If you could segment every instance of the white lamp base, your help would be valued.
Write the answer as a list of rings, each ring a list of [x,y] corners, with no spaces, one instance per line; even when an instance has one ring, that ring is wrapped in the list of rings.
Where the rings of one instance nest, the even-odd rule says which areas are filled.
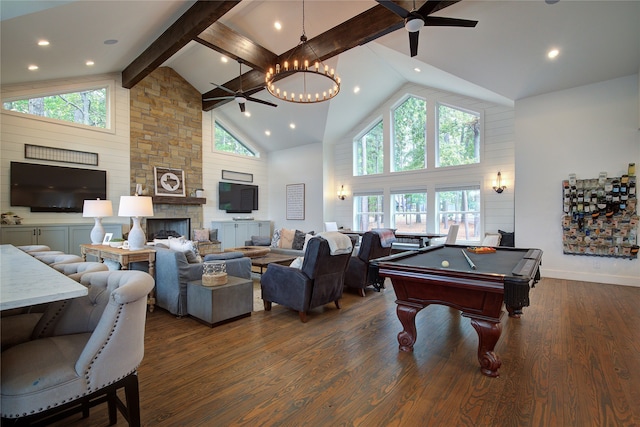
[[[105,232],[104,228],[101,222],[102,218],[96,217],[95,220],[95,224],[90,234],[91,241],[93,245],[98,245],[103,243]]]
[[[128,236],[129,248],[131,250],[138,250],[143,249],[146,242],[146,238],[145,234],[140,225],[141,217],[132,217],[133,222],[133,226],[129,232]]]

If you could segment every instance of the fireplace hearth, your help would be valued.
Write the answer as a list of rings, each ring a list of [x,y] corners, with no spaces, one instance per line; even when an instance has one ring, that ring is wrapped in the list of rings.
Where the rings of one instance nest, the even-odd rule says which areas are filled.
[[[166,239],[169,237],[178,237],[183,236],[188,239],[190,239],[191,231],[191,218],[146,218],[147,229],[146,233],[148,241],[152,241],[155,239]]]

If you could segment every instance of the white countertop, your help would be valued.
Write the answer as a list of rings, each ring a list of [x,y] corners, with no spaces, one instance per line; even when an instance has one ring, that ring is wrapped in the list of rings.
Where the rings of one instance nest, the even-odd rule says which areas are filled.
[[[88,291],[86,287],[64,275],[53,268],[11,245],[0,245],[0,310],[22,307],[87,295]]]

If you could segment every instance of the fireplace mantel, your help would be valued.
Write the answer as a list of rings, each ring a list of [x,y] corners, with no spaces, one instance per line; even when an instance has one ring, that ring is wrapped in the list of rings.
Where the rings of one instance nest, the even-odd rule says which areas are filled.
[[[160,196],[153,196],[152,199],[153,204],[159,204],[182,205],[202,205],[206,204],[206,198],[192,197],[182,197]]]

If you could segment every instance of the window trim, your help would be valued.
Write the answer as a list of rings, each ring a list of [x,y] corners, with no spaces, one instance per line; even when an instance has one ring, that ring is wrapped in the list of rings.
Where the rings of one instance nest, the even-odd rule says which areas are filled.
[[[2,114],[7,114],[12,116],[54,124],[69,126],[82,129],[112,134],[116,132],[115,126],[116,82],[112,79],[105,79],[92,82],[90,84],[82,83],[77,83],[61,86],[57,89],[48,88],[34,88],[23,91],[15,90],[13,95],[3,96],[0,101]],[[74,93],[99,89],[106,88],[106,94],[105,98],[106,106],[106,124],[105,128],[96,127],[68,121],[9,110],[4,108],[4,103],[20,100],[27,100],[37,98],[41,98],[63,94]]]
[[[379,176],[385,174],[385,132],[384,119],[382,116],[378,116],[375,120],[371,121],[366,127],[353,138],[352,143],[353,162],[352,167],[352,176],[356,177]],[[382,168],[382,172],[375,174],[368,174],[358,175],[356,174],[358,157],[356,143],[361,139],[367,134],[372,131],[373,128],[380,124],[382,124],[383,137],[382,148],[383,155]]]
[[[434,106],[434,126],[435,131],[433,144],[434,146],[434,168],[437,170],[441,170],[458,167],[465,167],[477,165],[481,165],[483,161],[485,132],[484,125],[484,110],[475,111],[469,108],[459,106],[455,104],[436,100]],[[469,114],[477,114],[479,117],[479,122],[480,132],[479,143],[478,162],[466,164],[444,166],[440,166],[439,164],[439,108],[441,105],[453,109],[459,110]]]
[[[212,119],[212,129],[211,133],[212,143],[212,152],[241,157],[245,159],[255,159],[260,158],[260,151],[255,148],[252,144],[249,144],[242,139],[237,136],[237,132],[229,127],[224,121],[216,117]],[[216,140],[215,135],[216,125],[218,125],[225,131],[235,139],[249,151],[253,153],[253,156],[244,155],[239,153],[220,150],[216,148]]]

